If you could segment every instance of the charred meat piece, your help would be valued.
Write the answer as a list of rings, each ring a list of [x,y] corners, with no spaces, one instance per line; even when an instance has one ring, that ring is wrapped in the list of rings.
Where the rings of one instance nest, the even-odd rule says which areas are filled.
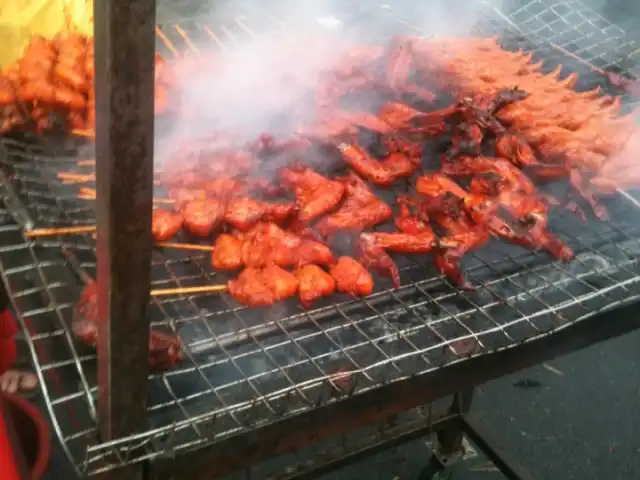
[[[358,240],[356,251],[357,258],[366,269],[376,271],[379,275],[391,279],[394,287],[398,288],[400,285],[399,269],[393,260],[385,250],[377,244],[376,239],[369,234],[363,233]]]
[[[479,178],[485,174],[494,174],[500,181],[499,191],[522,191],[529,194],[534,192],[535,188],[531,181],[516,167],[506,159],[495,157],[477,156],[461,155],[452,163],[444,162],[441,172],[453,176],[466,176],[479,174]]]
[[[317,218],[333,210],[338,204],[343,197],[345,190],[345,186],[343,182],[329,179],[325,177],[305,166],[297,165],[292,165],[282,170],[280,174],[280,178],[285,185],[294,189],[296,199],[298,203],[299,207],[298,219],[302,222],[308,222]]]
[[[242,232],[248,230],[261,221],[272,221],[276,223],[284,222],[293,216],[297,209],[295,204],[290,202],[286,203],[269,203],[245,197],[229,199],[224,216],[225,222],[235,229]]]
[[[182,208],[182,212],[186,229],[192,234],[199,237],[207,237],[221,224],[224,219],[225,211],[225,205],[223,201],[216,199],[207,199],[205,200],[191,200],[183,204]]]
[[[183,227],[184,220],[181,214],[162,209],[154,209],[152,212],[152,235],[155,242],[164,242],[169,240],[177,234]]]
[[[331,250],[324,244],[295,234],[284,230],[272,223],[260,223],[243,237],[242,257],[244,265],[248,267],[261,267],[272,264],[283,267],[292,266],[298,268],[307,264],[328,265],[332,264],[334,260]]]
[[[409,177],[420,167],[420,159],[411,157],[403,152],[392,152],[382,160],[378,160],[373,158],[365,151],[361,148],[343,143],[337,146],[340,151],[344,160],[353,170],[373,183],[377,185],[382,185],[386,186],[390,185],[399,179]]]
[[[352,173],[342,180],[346,186],[345,200],[337,211],[321,219],[316,225],[316,229],[323,237],[327,238],[340,231],[354,231],[358,232],[389,220],[393,214],[391,207],[378,198],[369,188],[363,180]]]
[[[214,269],[228,271],[240,269],[243,265],[243,241],[242,239],[230,234],[223,233],[217,236],[211,258],[211,263]]]
[[[465,279],[460,267],[461,259],[470,251],[478,249],[485,245],[489,238],[489,234],[486,226],[476,224],[464,209],[462,201],[457,197],[449,193],[440,196],[429,198],[423,203],[420,213],[426,213],[432,221],[436,224],[445,232],[445,236],[439,240],[437,249],[434,254],[435,263],[441,273],[445,275],[463,289],[472,290],[473,286]]]
[[[372,278],[366,268],[354,259],[350,257],[343,256],[338,259],[335,265],[331,266],[330,271],[331,276],[336,280],[336,290],[342,293],[346,293],[353,296],[365,296],[370,295],[373,291],[374,283]]]
[[[301,304],[306,308],[310,308],[315,301],[325,296],[331,295],[335,291],[336,283],[333,277],[328,273],[316,265],[310,264],[302,267],[296,271],[296,276],[299,284],[298,289],[298,293]]]
[[[298,288],[298,281],[295,275],[275,265],[270,265],[263,268],[247,268],[241,272],[237,278],[228,282],[229,291],[234,298],[238,303],[252,307],[265,307],[294,295]]]
[[[72,322],[72,330],[75,337],[90,347],[95,347],[98,341],[99,331],[98,297],[97,284],[93,282],[85,287],[76,308]],[[152,369],[166,370],[174,366],[183,360],[179,339],[174,336],[151,330],[149,340],[149,364]]]

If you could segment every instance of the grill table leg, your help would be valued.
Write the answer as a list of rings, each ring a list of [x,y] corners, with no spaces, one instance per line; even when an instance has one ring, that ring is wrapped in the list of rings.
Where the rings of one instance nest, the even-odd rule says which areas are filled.
[[[466,416],[460,418],[461,427],[465,434],[488,458],[505,477],[510,480],[535,480],[534,477],[523,468],[506,457],[505,452],[487,437],[486,433],[482,432],[475,420],[473,420]]]
[[[444,459],[450,459],[442,462],[448,464],[455,460],[458,455],[462,454],[464,433],[458,426],[456,421],[451,427],[439,431],[437,435],[438,445],[438,454]],[[461,416],[467,414],[470,410],[473,397],[473,389],[468,390],[456,393],[449,409],[449,413],[456,414]]]

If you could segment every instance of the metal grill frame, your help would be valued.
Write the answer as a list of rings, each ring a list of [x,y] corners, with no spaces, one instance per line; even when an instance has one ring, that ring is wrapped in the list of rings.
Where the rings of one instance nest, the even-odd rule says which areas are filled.
[[[603,317],[612,313],[594,314],[566,328],[554,331],[552,335],[544,334],[514,348],[476,357],[473,361],[461,361],[429,373],[400,381],[355,395],[337,399],[332,403],[217,442],[213,445],[184,453],[172,449],[169,441],[160,453],[156,446],[150,451],[148,442],[150,434],[127,436],[131,432],[112,435],[114,439],[89,448],[87,455],[101,457],[108,452],[114,458],[112,466],[141,462],[150,458],[152,478],[183,478],[187,476],[206,478],[229,473],[246,465],[299,447],[310,442],[310,437],[321,438],[338,434],[358,426],[374,422],[394,414],[506,374],[632,330],[640,325],[633,315],[633,307],[622,306],[615,309],[616,322],[609,322]],[[135,383],[131,376],[131,365],[146,364],[129,360],[118,367],[111,355],[99,354],[100,370],[110,371],[120,379],[115,385],[102,381],[99,388],[109,398],[120,389],[124,392]],[[120,425],[139,411],[124,403],[100,414],[102,418],[117,418]],[[135,357],[146,357],[146,333],[141,331],[135,334],[138,338]],[[530,35],[542,42],[541,32],[533,28],[526,30],[517,27],[512,19],[506,18],[517,33]],[[620,63],[595,54],[595,57],[584,59],[605,68]],[[15,232],[16,244],[25,244],[20,225],[3,227]],[[51,297],[50,289],[56,288],[38,268],[46,294]],[[116,336],[118,325],[124,323],[123,318],[112,318],[109,323]],[[7,272],[3,270],[3,279],[9,292],[15,292],[15,286],[7,277]],[[69,292],[68,300],[58,304],[60,308],[69,308],[76,298]],[[127,271],[128,281],[142,285],[144,281]],[[28,327],[24,322],[25,312],[14,299],[23,327]],[[633,42],[621,43],[631,52],[626,58],[630,58],[635,53]],[[545,9],[558,10],[558,5],[578,2],[564,2],[545,5]],[[108,175],[97,173],[112,182],[122,180],[114,174]],[[532,5],[545,3],[534,1],[523,9],[535,16]],[[104,438],[109,438],[109,422],[100,422],[108,427],[103,432]],[[142,368],[135,377],[147,379],[146,372]],[[117,275],[124,276],[121,267],[111,266]],[[176,459],[161,458],[166,454],[179,455]],[[99,229],[104,229],[105,222],[99,219]],[[111,403],[100,400],[100,408]],[[585,23],[596,27],[593,18]],[[135,452],[131,450],[137,443],[141,447]],[[327,426],[327,417],[336,420]],[[576,11],[585,12],[589,10],[581,7]],[[119,248],[116,244],[110,244],[110,249]],[[273,438],[283,439],[274,445]],[[571,42],[559,45],[565,49]],[[103,204],[99,196],[98,205]],[[127,375],[116,373],[126,371]],[[141,125],[147,120],[139,120]],[[617,305],[609,305],[610,310]]]

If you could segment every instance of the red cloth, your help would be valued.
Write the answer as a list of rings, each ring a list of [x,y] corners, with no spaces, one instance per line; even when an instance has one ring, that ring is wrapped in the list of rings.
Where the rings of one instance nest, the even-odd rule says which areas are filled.
[[[18,332],[18,328],[12,314],[8,309],[4,312],[0,313],[0,375],[2,374],[12,366],[17,356],[17,348],[15,340],[15,337]]]

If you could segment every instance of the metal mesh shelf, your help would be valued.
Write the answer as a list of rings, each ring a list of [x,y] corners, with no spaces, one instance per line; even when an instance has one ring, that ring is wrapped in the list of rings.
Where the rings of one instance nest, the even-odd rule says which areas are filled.
[[[167,373],[150,376],[149,432],[106,444],[98,441],[95,421],[96,403],[95,353],[73,341],[68,327],[81,286],[65,262],[60,249],[71,251],[90,274],[95,275],[94,240],[87,234],[35,242],[26,240],[19,226],[11,223],[5,211],[0,233],[0,270],[28,339],[57,433],[69,457],[80,473],[94,473],[127,463],[174,454],[395,381],[435,371],[441,367],[551,334],[598,312],[640,298],[640,210],[631,196],[620,196],[607,202],[613,221],[584,224],[566,212],[552,217],[551,230],[569,243],[578,254],[571,264],[557,264],[545,255],[493,243],[466,261],[465,271],[480,288],[476,293],[462,293],[436,274],[428,259],[407,259],[402,265],[403,286],[397,290],[382,289],[364,300],[336,296],[310,312],[288,302],[263,311],[240,308],[225,294],[174,297],[153,300],[150,315],[152,326],[181,335],[187,362]],[[621,31],[576,2],[550,3],[535,1],[507,16],[485,3],[478,7],[478,33],[489,34],[508,29],[516,40],[528,45],[522,35],[541,42],[537,52],[552,63],[568,61],[566,55],[542,41],[552,41],[604,69],[618,64],[622,57],[629,66],[635,47]],[[81,170],[76,155],[4,140],[0,162],[37,226],[94,223],[92,202],[77,200],[77,185],[64,185],[55,177],[58,170]],[[224,282],[226,277],[212,272],[207,256],[167,251],[155,251],[152,268],[153,289]],[[280,23],[274,16],[260,22],[246,17],[231,19],[226,27],[199,29],[200,33],[224,46],[244,36],[297,28]],[[539,26],[532,18],[554,25],[556,21],[569,22],[574,13],[579,17],[569,25],[573,40]],[[406,32],[412,26],[386,7],[383,16],[394,19],[392,33]],[[186,45],[174,28],[162,29],[178,45]],[[603,79],[586,74],[584,89]],[[587,66],[574,60],[575,68],[588,73]],[[600,43],[608,46],[608,53],[597,54]],[[364,29],[369,20],[356,14]],[[596,40],[596,31],[611,40]]]

